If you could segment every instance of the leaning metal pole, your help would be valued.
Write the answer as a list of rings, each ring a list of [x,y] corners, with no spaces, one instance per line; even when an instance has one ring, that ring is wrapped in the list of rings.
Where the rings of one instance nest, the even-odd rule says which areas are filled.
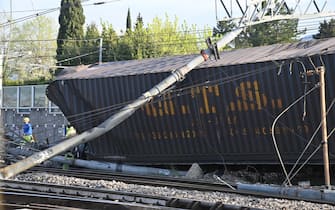
[[[324,168],[325,184],[326,188],[331,189],[330,181],[329,166],[328,148],[327,133],[327,124],[326,117],[327,113],[326,113],[325,86],[325,70],[324,66],[322,66],[318,68],[318,73],[320,77],[320,105],[321,111],[322,139],[323,152]]]
[[[6,179],[37,165],[63,152],[78,145],[92,140],[106,133],[118,125],[129,117],[138,109],[150,101],[156,96],[160,94],[175,83],[183,80],[184,76],[194,68],[203,62],[204,62],[204,56],[199,55],[183,67],[172,72],[171,75],[166,78],[149,90],[141,95],[138,99],[122,108],[119,112],[113,115],[101,124],[78,135],[40,152],[34,154],[25,159],[13,164],[0,169],[0,179]],[[218,50],[229,43],[243,31],[243,27],[234,30],[226,34],[222,39],[217,42]],[[204,51],[208,55],[212,54],[212,50],[208,49]]]

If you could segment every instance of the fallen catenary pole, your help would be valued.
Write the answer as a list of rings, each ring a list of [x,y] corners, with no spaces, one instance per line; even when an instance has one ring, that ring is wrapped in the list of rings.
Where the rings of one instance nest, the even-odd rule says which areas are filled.
[[[156,96],[160,94],[175,83],[183,80],[185,75],[197,66],[206,60],[203,55],[199,55],[183,67],[172,72],[171,75],[166,78],[149,90],[141,95],[138,99],[122,108],[121,110],[96,127],[88,130],[78,135],[68,139],[54,146],[32,155],[25,159],[13,164],[0,169],[0,179],[6,179],[37,165],[51,158],[80,144],[82,144],[92,140],[106,133],[118,125],[129,117],[138,109],[150,101]],[[244,27],[240,27],[224,35],[222,39],[217,42],[217,48],[219,49],[225,46],[238,36],[243,31]],[[213,54],[213,50],[209,48],[202,52],[209,56]]]
[[[132,174],[147,175],[153,175],[176,176],[184,176],[188,173],[186,171],[172,170],[160,168],[140,166],[131,165],[115,163],[95,161],[93,160],[85,160],[73,158],[68,158],[64,156],[55,156],[49,159],[51,161],[60,163],[84,168],[101,170],[117,172],[123,172]],[[10,148],[6,151],[13,155],[20,155],[29,156],[33,154],[33,151],[28,150],[24,150],[17,148]]]

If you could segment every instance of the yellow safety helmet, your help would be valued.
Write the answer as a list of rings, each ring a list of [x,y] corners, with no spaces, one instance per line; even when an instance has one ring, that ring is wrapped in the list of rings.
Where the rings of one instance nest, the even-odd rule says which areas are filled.
[[[31,120],[27,117],[24,117],[23,120],[23,122],[27,123]]]

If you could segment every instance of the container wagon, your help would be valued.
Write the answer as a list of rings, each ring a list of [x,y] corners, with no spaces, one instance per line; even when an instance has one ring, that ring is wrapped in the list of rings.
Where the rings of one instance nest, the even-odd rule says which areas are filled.
[[[203,164],[279,164],[274,148],[271,127],[275,118],[288,106],[311,89],[315,89],[284,114],[279,120],[274,130],[279,149],[285,163],[294,163],[319,125],[320,121],[319,88],[315,88],[319,81],[318,75],[306,77],[304,72],[323,65],[326,70],[326,81],[327,107],[331,107],[334,96],[335,86],[333,81],[335,77],[335,38],[290,44],[280,44],[222,52],[220,61],[208,60],[189,73],[185,79],[139,110],[133,115],[114,129],[87,144],[86,156],[90,159],[136,164],[188,164],[196,162]],[[99,124],[128,102],[136,99],[144,92],[159,82],[175,69],[180,68],[194,58],[194,54],[159,58],[114,62],[83,68],[79,71],[58,76],[47,88],[47,95],[61,110],[78,132],[82,132]],[[321,131],[319,131],[303,159],[307,158],[321,142]],[[334,136],[330,136],[329,143],[330,163],[334,164],[335,158]],[[335,127],[334,117],[335,111],[333,106],[327,116],[329,131]],[[310,164],[322,164],[322,150],[311,158]]]

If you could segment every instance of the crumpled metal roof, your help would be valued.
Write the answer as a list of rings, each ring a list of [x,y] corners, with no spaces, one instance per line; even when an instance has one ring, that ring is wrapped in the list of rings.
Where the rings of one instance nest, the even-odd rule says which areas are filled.
[[[317,40],[288,44],[277,44],[265,46],[240,49],[229,51],[220,52],[221,59],[217,61],[214,60],[205,62],[198,66],[196,69],[220,66],[234,65],[252,63],[289,59],[324,54],[333,54],[335,51],[335,38],[328,38],[330,39]],[[193,54],[191,55],[182,55],[148,59],[110,62],[90,67],[81,67],[81,69],[72,73],[61,75],[57,77],[57,80],[74,79],[96,78],[109,77],[124,76],[153,73],[169,72],[185,65],[198,55]]]

